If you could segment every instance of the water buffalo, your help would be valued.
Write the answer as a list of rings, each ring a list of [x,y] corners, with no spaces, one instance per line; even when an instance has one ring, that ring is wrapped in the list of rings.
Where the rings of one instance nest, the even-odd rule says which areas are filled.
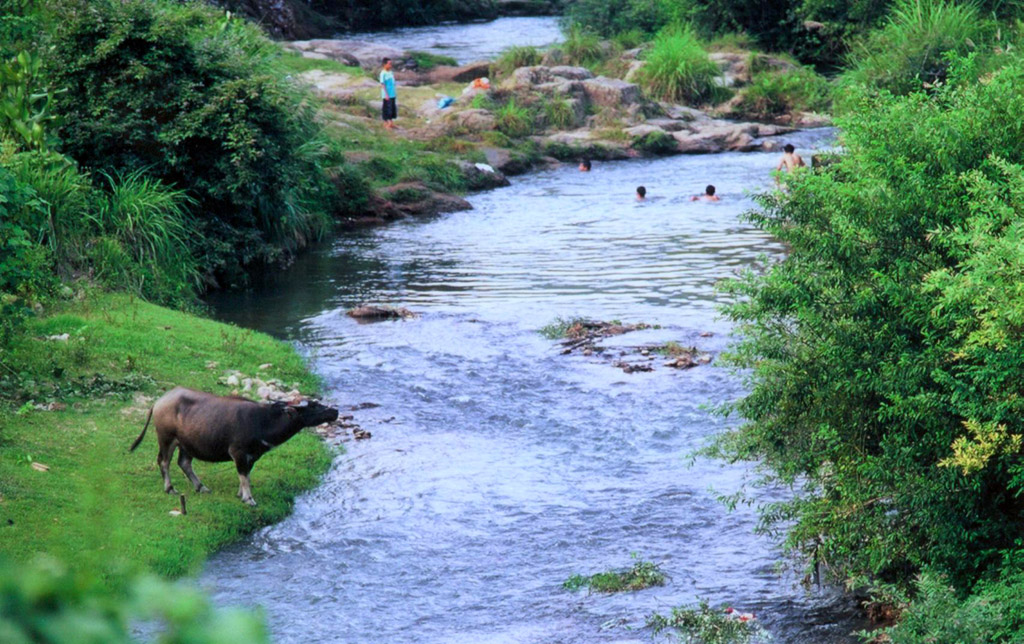
[[[305,427],[314,426],[337,419],[338,411],[315,401],[293,403],[279,402],[263,404],[235,396],[222,397],[182,387],[176,387],[159,398],[151,408],[142,432],[130,447],[133,452],[141,442],[152,418],[159,442],[158,462],[163,477],[165,492],[177,494],[171,483],[169,473],[170,462],[176,448],[180,448],[178,464],[198,492],[209,492],[193,471],[191,464],[193,458],[209,462],[234,461],[241,483],[237,496],[250,505],[256,505],[251,493],[249,474],[255,462],[269,450],[284,443]]]

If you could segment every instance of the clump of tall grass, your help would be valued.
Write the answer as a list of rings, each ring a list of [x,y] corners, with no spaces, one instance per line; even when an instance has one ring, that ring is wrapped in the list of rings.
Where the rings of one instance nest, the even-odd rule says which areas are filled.
[[[497,127],[499,131],[513,139],[526,137],[533,132],[533,116],[527,107],[517,104],[515,98],[513,97],[495,112]]]
[[[885,26],[871,33],[865,41],[854,48],[850,57],[850,70],[844,76],[844,81],[863,83],[898,94],[904,94],[934,85],[944,80],[949,66],[949,53],[964,54],[984,43],[993,31],[993,22],[985,18],[974,3],[962,3],[951,0],[898,0]]]
[[[576,116],[571,104],[566,99],[554,98],[544,103],[543,109],[544,120],[549,127],[562,130],[572,127],[576,121]]]
[[[721,91],[716,82],[720,74],[718,66],[710,59],[691,28],[687,25],[667,28],[658,34],[651,49],[645,53],[646,63],[639,74],[639,79],[651,94],[662,100],[695,104],[705,103],[720,96]]]
[[[584,28],[577,23],[573,23],[564,31],[565,39],[559,46],[563,54],[565,63],[585,66],[599,63],[605,56],[605,51],[597,34]]]
[[[506,75],[511,74],[516,68],[539,65],[542,59],[542,54],[536,47],[530,46],[513,46],[502,51],[498,58],[494,63],[493,68],[498,75]]]
[[[94,249],[94,258],[100,273],[116,286],[126,286],[140,294],[160,300],[187,300],[199,285],[199,272],[195,261],[189,251],[188,234],[188,207],[192,202],[183,191],[172,188],[139,170],[121,174],[103,174],[108,189],[94,216],[102,240]],[[128,268],[128,263],[136,265],[119,276],[117,269]],[[133,283],[119,283],[132,275]]]

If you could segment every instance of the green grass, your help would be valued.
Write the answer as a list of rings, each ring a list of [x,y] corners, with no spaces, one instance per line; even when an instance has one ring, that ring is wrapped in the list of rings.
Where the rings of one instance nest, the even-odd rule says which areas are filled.
[[[21,562],[43,553],[92,569],[145,569],[170,577],[197,571],[207,555],[256,529],[286,517],[297,494],[314,486],[331,462],[330,450],[313,434],[304,432],[259,461],[251,475],[258,508],[247,507],[234,496],[239,483],[232,463],[196,463],[195,468],[212,494],[187,493],[188,515],[170,516],[179,499],[164,494],[156,459],[156,444],[152,430],[134,454],[127,449],[141,430],[151,399],[177,384],[222,394],[231,393],[218,380],[228,368],[254,375],[262,363],[272,363],[263,378],[277,378],[310,394],[321,386],[292,347],[265,335],[155,306],[127,296],[99,294],[65,306],[29,323],[28,333],[17,339],[0,365],[0,386],[7,397],[0,400],[0,519],[4,554]],[[64,411],[37,411],[23,396],[34,396],[34,403],[49,403],[56,394],[67,407]],[[174,463],[171,480],[182,490],[191,489]],[[71,337],[66,343],[40,339],[65,333]],[[51,467],[46,473],[31,468],[33,460]]]
[[[655,586],[662,586],[665,582],[665,576],[658,564],[641,560],[634,554],[635,563],[630,569],[621,571],[608,571],[588,576],[576,574],[568,578],[563,584],[563,588],[574,591],[584,588],[597,592],[610,593],[641,590]]]
[[[327,72],[343,73],[351,75],[364,75],[363,70],[357,66],[349,66],[341,62],[330,59],[321,59],[307,58],[296,52],[285,51],[279,60],[280,65],[289,72],[297,74],[312,70],[319,70]]]
[[[458,62],[453,57],[418,51],[413,51],[408,53],[416,62],[419,71],[428,71],[438,66],[457,66]]]
[[[536,47],[530,46],[513,46],[502,51],[492,67],[496,75],[504,76],[510,74],[517,68],[522,67],[540,65],[542,58],[542,54]]]

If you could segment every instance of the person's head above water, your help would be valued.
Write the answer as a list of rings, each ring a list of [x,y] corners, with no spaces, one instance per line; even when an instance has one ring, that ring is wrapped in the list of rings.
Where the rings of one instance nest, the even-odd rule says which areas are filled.
[[[792,144],[786,143],[783,148],[785,153],[791,153],[795,152],[795,148]]]
[[[704,193],[708,196],[714,196],[716,191],[716,189],[714,185],[707,185]]]
[[[580,171],[591,171],[591,162],[589,158],[585,158],[580,161],[579,168]]]
[[[643,185],[636,188],[636,195],[638,200],[644,200],[646,195],[646,189]]]

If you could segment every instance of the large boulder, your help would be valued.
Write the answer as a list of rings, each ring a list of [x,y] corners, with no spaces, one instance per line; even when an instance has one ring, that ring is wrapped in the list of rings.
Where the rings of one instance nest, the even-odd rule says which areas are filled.
[[[460,168],[469,190],[487,190],[510,185],[508,178],[500,171],[488,164],[484,163],[473,163],[466,161],[456,161],[456,165]]]
[[[467,83],[479,78],[489,77],[490,73],[490,61],[479,61],[456,67],[450,66],[439,66],[434,68],[427,73],[427,79],[430,84],[448,83]]]
[[[594,78],[593,72],[584,67],[559,65],[561,66],[556,66],[550,67],[548,71],[554,77],[563,79],[579,81]]]
[[[454,195],[436,192],[432,190],[423,183],[417,182],[405,182],[384,188],[380,191],[382,197],[388,200],[388,204],[403,214],[409,216],[423,216],[469,209],[473,208],[466,200]]]
[[[593,74],[585,68],[560,65],[552,67],[539,65],[516,68],[501,84],[502,88],[517,91],[526,91],[533,90],[536,86],[554,83],[563,83],[567,81],[580,81],[594,78]]]
[[[520,153],[503,148],[491,147],[484,147],[479,150],[484,153],[487,164],[501,173],[505,175],[515,175],[522,174],[529,171],[532,166],[530,160]]]
[[[484,109],[469,109],[450,113],[444,116],[445,121],[451,125],[475,132],[479,132],[493,130],[496,128],[496,119],[493,113]]]
[[[331,72],[325,72],[321,70],[310,70],[299,75],[299,79],[308,84],[315,94],[331,102],[342,104],[350,104],[357,100],[356,93],[360,87],[353,87],[351,76],[343,73]]]
[[[641,94],[638,85],[620,80],[601,76],[582,81],[585,93],[590,102],[597,105],[609,107],[624,107],[641,102]]]
[[[759,130],[758,124],[749,123],[732,123],[719,121],[691,131],[682,131],[671,134],[677,140],[679,152],[696,154],[705,153],[715,153],[723,151],[749,151],[757,149],[761,146],[756,140]]]

